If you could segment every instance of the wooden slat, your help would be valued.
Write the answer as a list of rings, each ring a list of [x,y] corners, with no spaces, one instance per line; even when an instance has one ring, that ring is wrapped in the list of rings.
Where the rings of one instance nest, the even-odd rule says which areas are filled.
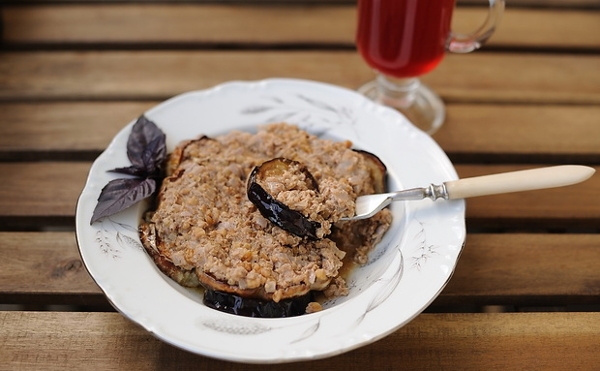
[[[51,305],[62,304],[90,305],[97,304],[102,304],[107,308],[111,308],[99,289],[86,271],[77,249],[74,232],[17,233],[10,232],[0,234],[1,238],[0,251],[3,257],[0,261],[0,303]]]
[[[450,55],[433,72],[423,77],[423,81],[429,85],[448,101],[459,102],[498,102],[588,104],[596,104],[600,94],[596,80],[600,81],[600,57],[594,56],[518,54],[507,53],[499,54],[488,54],[480,52],[466,55]]]
[[[269,6],[197,4],[122,4],[29,6],[5,7],[4,42],[9,45],[51,45],[61,48],[70,45],[91,45],[98,44],[115,47],[121,45],[143,45],[147,47],[157,47],[168,43],[200,45],[228,44],[271,45],[353,45],[356,25],[356,5],[341,6],[273,5]],[[592,11],[557,11],[538,9],[512,9],[509,4],[502,21],[488,46],[540,48],[600,48],[600,13]],[[455,11],[454,30],[458,32],[468,32],[477,29],[483,22],[488,11],[484,8],[459,8]],[[130,22],[136,18],[143,19],[143,22]]]
[[[500,230],[504,228],[522,228],[526,230],[528,226],[541,228],[546,230],[554,228],[563,231],[567,228],[591,228],[596,230],[598,225],[597,219],[600,215],[600,203],[593,202],[600,187],[600,176],[595,176],[582,183],[563,188],[556,188],[550,189],[490,196],[468,199],[466,203],[467,211],[468,226],[475,228],[485,227]],[[536,166],[531,165],[525,166],[499,165],[495,166],[473,165],[460,165],[456,166],[460,179],[475,176],[532,168]]]
[[[1,218],[6,218],[6,223],[10,223],[10,218],[15,217],[52,218],[68,217],[73,218],[77,198],[83,188],[86,177],[90,167],[90,163],[64,163],[40,162],[38,163],[0,163],[0,181],[4,184],[0,189],[0,208],[5,211],[0,211]]]
[[[557,306],[587,303],[600,304],[600,277],[596,272],[600,272],[600,235],[596,234],[478,234],[467,234],[465,247],[457,265],[456,271],[448,285],[434,304],[449,304],[460,305],[465,303],[534,306],[538,305]]]
[[[520,193],[491,196],[469,199],[467,203],[467,218],[473,227],[481,226],[499,228],[514,228],[520,225],[524,228],[541,228],[568,227],[589,228],[597,226],[600,219],[600,203],[590,202],[594,200],[600,187],[600,176],[593,176],[589,181],[571,187]],[[8,224],[18,221],[27,223],[28,217],[37,223],[41,220],[51,223],[53,218],[72,222],[77,198],[83,187],[89,169],[90,163],[46,162],[44,163],[0,163],[0,209],[0,220]],[[464,177],[529,168],[534,166],[482,165],[458,165],[457,170],[460,177]]]
[[[0,104],[0,159],[17,160],[21,161],[32,160],[65,159],[92,160],[107,147],[111,140],[126,124],[159,102],[84,102],[82,103],[32,103]]]
[[[234,43],[238,44],[305,43],[350,43],[354,34],[355,6],[324,6],[284,5],[256,6],[252,4],[243,6],[194,4],[183,4],[121,4],[45,6],[6,8],[5,41],[12,44],[29,43],[137,43],[141,44],[160,43]],[[130,21],[135,18],[145,20],[137,24]]]
[[[466,244],[452,279],[432,306],[439,307],[454,305],[565,306],[580,304],[600,304],[600,278],[597,274],[600,270],[600,234],[468,234]],[[46,305],[57,304],[87,305],[103,304],[106,309],[110,308],[102,293],[89,276],[80,259],[73,232],[0,232],[0,256],[4,257],[0,262],[0,304],[14,303]]]
[[[47,370],[81,369],[88,366],[90,359],[94,359],[94,370],[128,370],[145,369],[178,370],[184,369],[247,370],[309,370],[387,369],[393,365],[412,370],[486,370],[499,369],[556,370],[597,370],[600,341],[597,330],[600,325],[600,313],[523,313],[501,314],[423,314],[407,325],[382,340],[340,356],[319,360],[281,365],[256,365],[233,363],[206,358],[177,349],[154,338],[147,332],[115,313],[0,312],[0,321],[3,331],[0,340],[0,354],[7,369],[32,369],[43,368]]]
[[[589,163],[600,163],[600,125],[596,124],[600,115],[600,106],[551,106],[529,105],[491,105],[449,104],[447,108],[447,119],[441,129],[433,137],[454,161],[489,161],[498,160],[508,162],[523,162],[527,160],[573,162],[585,161]]]
[[[8,52],[0,54],[0,100],[97,99],[163,99],[186,91],[209,87],[230,80],[253,80],[271,77],[296,77],[328,82],[355,89],[372,78],[373,74],[355,52],[300,51],[290,52],[155,51],[117,52],[48,52],[42,53]],[[446,99],[453,102],[495,102],[600,104],[600,55],[557,55],[489,54],[481,52],[465,55],[449,55],[435,71],[425,76],[424,80]]]
[[[600,112],[600,106],[572,106],[449,104],[447,108],[447,120],[434,138],[455,162],[501,161],[510,162],[514,160],[532,162],[573,162],[600,163],[600,125],[596,125]],[[46,103],[0,103],[0,159],[8,160],[47,159],[77,159],[92,160],[105,148],[116,133],[127,123],[159,102],[68,102]]]

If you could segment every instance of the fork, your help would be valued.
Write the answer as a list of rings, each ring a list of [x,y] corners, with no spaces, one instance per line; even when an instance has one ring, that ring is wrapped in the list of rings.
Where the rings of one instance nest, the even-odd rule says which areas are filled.
[[[486,175],[443,182],[438,185],[432,184],[426,187],[410,189],[394,192],[361,196],[356,199],[356,211],[353,217],[342,218],[341,220],[359,220],[371,217],[394,201],[400,201],[421,200],[427,197],[435,201],[440,198],[445,200],[460,199],[481,196],[567,186],[585,181],[594,174],[595,169],[587,166],[577,165],[561,165],[556,166]]]

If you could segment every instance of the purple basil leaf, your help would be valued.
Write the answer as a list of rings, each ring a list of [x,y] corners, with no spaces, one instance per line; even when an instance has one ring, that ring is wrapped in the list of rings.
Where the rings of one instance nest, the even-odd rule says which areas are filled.
[[[117,213],[152,195],[156,189],[156,181],[150,178],[144,179],[137,178],[129,179],[121,179],[111,180],[102,190],[93,214],[90,224],[92,224],[100,219]]]
[[[166,136],[154,123],[142,115],[138,119],[132,128],[127,144],[127,155],[132,164],[132,167],[142,170],[149,176],[153,175],[161,166],[166,157]]]
[[[124,174],[141,177],[146,177],[146,173],[145,169],[140,169],[136,167],[132,166],[127,167],[117,168],[108,171],[111,172]]]
[[[159,172],[164,161],[166,157],[165,135],[164,134],[155,138],[148,142],[146,148],[142,154],[142,158],[145,168],[147,176],[151,176],[155,175]]]

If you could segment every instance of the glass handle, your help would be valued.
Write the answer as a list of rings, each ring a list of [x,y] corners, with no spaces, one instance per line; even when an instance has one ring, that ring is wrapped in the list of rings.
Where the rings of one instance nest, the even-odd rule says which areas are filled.
[[[447,43],[447,50],[456,53],[468,53],[480,48],[494,32],[500,20],[504,10],[505,4],[505,0],[489,0],[489,10],[487,18],[484,24],[476,31],[470,34],[459,34],[452,32]]]

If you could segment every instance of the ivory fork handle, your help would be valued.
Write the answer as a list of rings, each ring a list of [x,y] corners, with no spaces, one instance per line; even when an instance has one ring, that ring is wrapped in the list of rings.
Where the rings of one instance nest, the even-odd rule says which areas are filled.
[[[496,174],[487,175],[444,182],[449,199],[457,199],[481,196],[549,188],[565,186],[575,184],[583,181],[591,177],[594,173],[596,169],[590,167],[578,165],[562,165],[556,166]]]

